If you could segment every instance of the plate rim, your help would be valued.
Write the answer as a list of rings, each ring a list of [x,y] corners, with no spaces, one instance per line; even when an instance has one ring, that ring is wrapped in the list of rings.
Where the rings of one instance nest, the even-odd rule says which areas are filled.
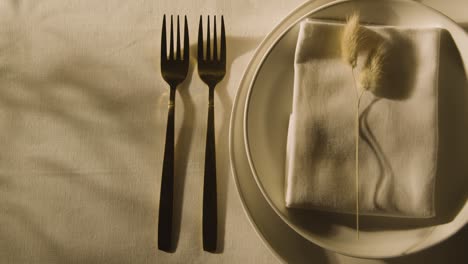
[[[232,108],[231,109],[229,135],[229,157],[232,174],[241,203],[244,212],[257,235],[259,236],[263,243],[267,248],[277,259],[283,263],[287,263],[287,260],[282,257],[270,244],[261,231],[258,225],[253,219],[252,214],[242,194],[240,184],[237,175],[237,170],[235,165],[234,140],[234,125],[236,122],[236,115],[239,114],[243,115],[244,114],[241,102],[239,102],[243,87],[250,89],[251,83],[246,84],[247,81],[245,77],[254,67],[258,68],[259,64],[253,62],[258,58],[259,62],[263,61],[270,48],[266,47],[267,51],[262,55],[259,54],[260,50],[268,43],[271,36],[282,27],[284,21],[295,15],[296,13],[310,5],[312,9],[318,9],[325,5],[333,2],[335,0],[310,0],[312,1],[307,1],[295,8],[279,21],[267,35],[263,39],[254,51],[252,56],[243,72],[242,77],[239,83],[239,88],[235,95]],[[271,208],[271,205],[262,193],[263,197]],[[313,242],[307,240],[308,244]],[[255,68],[254,74],[258,71]],[[296,233],[298,232],[292,229],[291,230]],[[247,99],[247,94],[244,98]],[[285,221],[280,218],[283,222]],[[258,189],[262,192],[260,188]]]
[[[256,66],[247,87],[248,89],[242,114],[243,116],[243,129],[244,145],[250,169],[256,183],[265,199],[278,216],[292,229],[307,240],[318,245],[323,248],[345,255],[353,257],[366,258],[392,258],[415,253],[440,243],[457,233],[466,224],[461,224],[452,229],[448,234],[442,235],[440,239],[427,243],[426,242],[441,225],[421,228],[427,233],[419,240],[404,250],[398,253],[382,255],[370,255],[356,254],[339,250],[330,247],[325,243],[304,234],[305,232],[291,222],[275,205],[265,190],[263,185],[258,176],[252,157],[248,135],[248,118],[249,104],[254,85],[256,81],[261,68],[265,61],[281,39],[298,23],[312,14],[327,8],[337,5],[349,2],[356,2],[356,0],[332,0],[320,6],[307,11],[298,18],[291,22],[287,21],[296,13],[300,12],[302,8],[306,8],[309,3],[307,2],[295,9],[282,20],[266,37],[254,54],[258,55],[259,49],[270,41],[271,45],[266,48],[267,49]],[[426,9],[445,20],[459,30],[464,31],[460,26],[449,17],[441,12],[421,3],[409,0],[380,0],[388,2],[402,2],[406,4],[411,4]],[[468,212],[468,204],[467,201],[459,213]],[[287,24],[282,31],[276,34],[280,26],[286,23]],[[452,221],[443,225],[453,224],[453,219]],[[241,81],[244,81],[245,72]]]

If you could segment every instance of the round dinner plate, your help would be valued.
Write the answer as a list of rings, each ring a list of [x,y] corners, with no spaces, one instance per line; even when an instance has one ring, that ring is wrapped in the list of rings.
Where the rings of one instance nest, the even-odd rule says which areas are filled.
[[[435,244],[451,236],[466,224],[468,212],[466,197],[462,193],[462,207],[450,221],[438,222],[440,219],[425,221],[422,226],[413,221],[388,219],[376,217],[362,217],[363,229],[360,240],[356,240],[351,217],[342,215],[303,210],[287,210],[284,203],[284,172],[287,126],[291,109],[293,78],[294,50],[297,38],[299,22],[306,18],[342,20],[348,15],[350,10],[359,10],[365,21],[377,24],[413,26],[428,26],[445,28],[450,32],[461,53],[466,70],[468,59],[468,38],[465,32],[452,21],[439,13],[416,2],[401,0],[376,1],[312,1],[298,8],[282,21],[266,38],[259,47],[247,69],[238,92],[232,114],[230,137],[231,160],[236,181],[245,208],[253,222],[264,236],[265,225],[278,229],[277,234],[289,233],[284,223],[304,237],[293,234],[287,240],[295,240],[304,247],[312,247],[305,243],[304,238],[330,250],[352,256],[371,258],[387,258],[413,253]],[[303,250],[298,254],[303,254],[314,250]],[[263,208],[259,209],[252,210],[256,205]],[[259,220],[265,217],[270,221]]]

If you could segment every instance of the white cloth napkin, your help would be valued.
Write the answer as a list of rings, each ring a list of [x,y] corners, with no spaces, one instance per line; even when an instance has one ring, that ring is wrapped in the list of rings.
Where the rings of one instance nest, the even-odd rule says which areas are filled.
[[[438,135],[438,67],[440,36],[440,28],[402,28],[373,26],[367,28],[367,33],[374,39],[387,42],[388,52],[384,66],[384,78],[376,92],[366,92],[362,100],[360,110],[360,183],[360,214],[420,218],[427,218],[435,215],[434,201],[435,178],[437,163]],[[296,48],[293,108],[289,124],[286,169],[286,188],[285,192],[286,206],[292,208],[307,208],[346,213],[355,213],[355,114],[356,96],[351,69],[340,57],[340,41],[343,24],[309,20],[302,22]],[[358,75],[369,54],[364,51],[359,53],[358,66],[354,72]]]

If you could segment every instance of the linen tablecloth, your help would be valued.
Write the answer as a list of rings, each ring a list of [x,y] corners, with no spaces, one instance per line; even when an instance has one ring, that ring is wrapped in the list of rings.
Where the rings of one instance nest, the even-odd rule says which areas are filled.
[[[63,1],[59,0],[2,0],[0,4],[0,136],[1,140],[0,165],[0,263],[273,263],[278,262],[254,231],[243,210],[231,175],[228,154],[228,124],[233,99],[242,74],[254,50],[264,36],[288,13],[304,0],[242,0],[236,1],[196,0],[192,1],[174,0],[102,0]],[[174,254],[157,251],[157,225],[162,159],[167,113],[168,87],[160,75],[159,60],[162,14],[188,14],[192,49],[195,55],[198,15],[224,14],[229,49],[228,73],[217,89],[215,97],[221,254],[203,253],[201,239],[201,204],[208,91],[191,65],[188,78],[178,89],[176,108],[176,156],[175,227],[179,234],[177,250]],[[466,242],[466,231],[436,247],[413,256],[388,261],[355,259],[325,251],[310,263],[414,263],[427,259],[437,261],[466,258],[466,253],[459,251]],[[465,26],[468,22],[465,16],[467,5],[464,0],[450,1],[426,0]]]

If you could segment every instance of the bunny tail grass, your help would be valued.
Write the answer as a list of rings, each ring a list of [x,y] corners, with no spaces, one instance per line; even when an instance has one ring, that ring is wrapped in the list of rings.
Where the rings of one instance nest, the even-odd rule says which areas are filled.
[[[359,13],[353,13],[347,20],[347,22],[344,28],[341,43],[341,50],[342,58],[344,61],[352,66],[352,68],[355,68],[357,64],[358,51],[359,45],[361,41],[362,36],[361,35],[359,23]]]
[[[375,91],[377,87],[381,81],[382,77],[382,72],[383,64],[386,54],[386,48],[382,43],[370,54],[367,65],[363,69],[359,77],[359,82],[362,89],[370,91]]]

